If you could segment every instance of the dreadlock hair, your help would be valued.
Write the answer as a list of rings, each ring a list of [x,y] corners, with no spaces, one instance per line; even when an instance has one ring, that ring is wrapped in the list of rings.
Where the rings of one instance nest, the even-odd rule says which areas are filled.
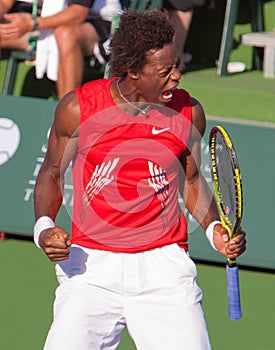
[[[136,10],[126,10],[120,17],[120,23],[113,36],[110,45],[112,53],[110,63],[110,71],[113,76],[125,76],[128,70],[135,73],[141,70],[147,62],[147,55],[150,50],[157,50],[161,49],[166,45],[172,42],[175,34],[175,30],[169,19],[167,11],[159,10],[142,11]]]

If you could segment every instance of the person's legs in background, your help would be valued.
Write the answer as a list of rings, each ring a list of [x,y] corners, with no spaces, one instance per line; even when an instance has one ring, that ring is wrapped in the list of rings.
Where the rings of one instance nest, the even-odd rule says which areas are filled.
[[[181,58],[181,64],[184,70],[186,62],[187,63],[189,63],[188,57],[184,58],[184,51],[185,45],[188,35],[189,29],[191,24],[193,13],[193,9],[187,10],[189,11],[174,10],[170,9],[172,10],[169,10],[169,15],[171,19],[175,25],[176,30],[175,41],[177,48]]]
[[[86,22],[78,26],[59,26],[55,31],[55,36],[59,52],[58,76],[57,83],[58,99],[62,98],[65,94],[82,83],[84,67],[84,57],[93,55],[94,45],[100,39],[94,27],[90,23]]]
[[[192,55],[185,52],[185,46],[187,39],[193,16],[194,8],[201,6],[205,4],[206,0],[163,0],[163,8],[168,10],[169,15],[172,22],[174,23],[176,31],[175,37],[175,41],[178,51],[179,56],[180,54],[181,60],[182,70],[185,71],[185,65],[189,63],[192,59]]]

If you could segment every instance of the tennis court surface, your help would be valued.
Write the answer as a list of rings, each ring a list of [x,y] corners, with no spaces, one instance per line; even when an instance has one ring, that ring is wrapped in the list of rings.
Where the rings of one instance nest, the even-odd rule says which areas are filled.
[[[52,318],[52,306],[55,288],[57,284],[54,273],[54,266],[31,241],[10,238],[0,243],[0,273],[1,277],[0,300],[0,350],[41,350]],[[240,268],[240,279],[243,314],[243,318],[238,321],[232,321],[227,318],[227,308],[225,271],[223,267],[198,264],[198,282],[204,293],[204,303],[203,303],[213,348],[213,350],[259,350],[275,350],[275,340],[274,328],[275,320],[275,304],[274,300],[275,280],[274,274],[263,272],[248,271]],[[136,350],[134,345],[126,332],[119,350]]]

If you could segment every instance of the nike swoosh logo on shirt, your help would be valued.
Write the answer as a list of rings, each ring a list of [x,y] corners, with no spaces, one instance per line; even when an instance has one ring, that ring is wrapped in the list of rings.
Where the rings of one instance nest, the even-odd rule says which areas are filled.
[[[157,135],[166,131],[170,130],[170,127],[165,128],[161,129],[156,129],[155,126],[152,128],[152,133],[153,135]]]

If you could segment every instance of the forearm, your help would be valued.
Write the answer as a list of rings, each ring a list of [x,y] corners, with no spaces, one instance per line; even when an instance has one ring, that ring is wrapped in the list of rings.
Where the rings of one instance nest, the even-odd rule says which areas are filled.
[[[186,181],[184,188],[183,196],[185,203],[186,208],[202,227],[205,231],[210,223],[216,220],[219,220],[219,216],[216,204],[211,191],[204,178],[201,175],[196,177],[196,179],[192,181]]]
[[[55,225],[54,221],[62,202],[62,194],[59,177],[54,175],[48,170],[42,167],[37,179],[34,195],[35,218],[36,222],[34,226],[34,234],[33,238],[36,245],[43,250],[49,259],[54,262],[68,259],[69,255],[69,245],[70,247],[69,234],[61,227]]]
[[[39,26],[40,29],[44,29],[55,28],[62,25],[77,25],[83,23],[88,13],[88,9],[85,7],[77,5],[72,5],[67,8],[54,15],[45,17],[38,17],[37,19]]]
[[[37,179],[34,191],[34,204],[35,220],[43,216],[49,216],[54,221],[56,217],[62,203],[62,187],[61,182],[59,176],[55,176],[50,169],[44,169],[42,168],[37,178]]]

